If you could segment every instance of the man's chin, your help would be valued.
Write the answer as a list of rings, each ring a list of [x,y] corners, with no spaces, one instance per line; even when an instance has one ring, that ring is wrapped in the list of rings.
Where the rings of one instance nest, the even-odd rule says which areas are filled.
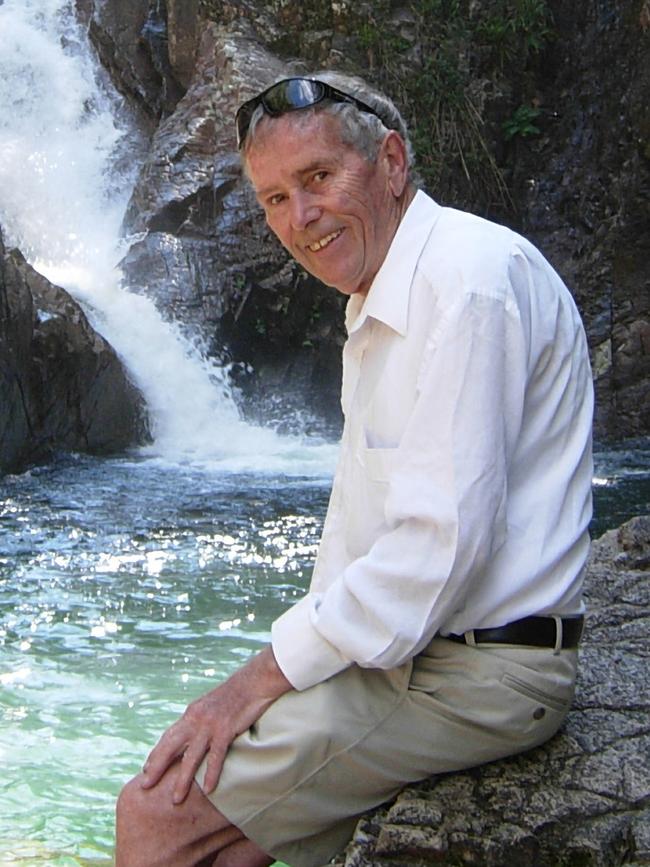
[[[355,294],[360,294],[365,295],[370,287],[364,283],[353,280],[338,279],[330,274],[324,273],[318,269],[311,266],[313,264],[298,260],[304,269],[312,276],[325,285],[347,296],[351,296]]]

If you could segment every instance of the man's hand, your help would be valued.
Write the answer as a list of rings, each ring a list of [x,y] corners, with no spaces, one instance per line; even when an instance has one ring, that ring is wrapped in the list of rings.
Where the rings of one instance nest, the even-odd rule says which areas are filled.
[[[279,696],[293,688],[278,666],[270,645],[225,682],[189,705],[181,718],[165,732],[144,765],[143,788],[150,788],[156,785],[166,771],[176,760],[181,759],[181,769],[173,794],[174,803],[181,803],[188,794],[196,772],[207,753],[207,768],[202,790],[209,794],[217,785],[226,754],[233,740],[252,725]]]

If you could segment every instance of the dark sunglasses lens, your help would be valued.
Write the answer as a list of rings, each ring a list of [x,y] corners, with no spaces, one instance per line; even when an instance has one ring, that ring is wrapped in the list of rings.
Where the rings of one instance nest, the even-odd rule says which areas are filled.
[[[263,103],[268,113],[276,116],[289,111],[305,108],[317,104],[324,96],[324,87],[321,82],[304,79],[290,79],[279,83],[267,91],[263,98]]]
[[[236,115],[236,127],[238,146],[241,146],[247,134],[254,108],[247,103],[241,106]]]

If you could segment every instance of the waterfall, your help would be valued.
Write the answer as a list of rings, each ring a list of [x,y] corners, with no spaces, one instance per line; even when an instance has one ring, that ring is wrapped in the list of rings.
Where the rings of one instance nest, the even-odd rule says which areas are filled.
[[[154,441],[148,452],[172,459],[217,462],[229,467],[288,471],[331,468],[331,447],[304,449],[306,444],[279,436],[270,430],[250,425],[241,420],[225,371],[205,358],[182,335],[176,324],[164,320],[150,299],[122,290],[117,266],[125,251],[125,240],[119,237],[121,222],[144,149],[119,95],[114,91],[96,61],[75,13],[74,0],[5,0],[0,3],[0,220],[8,246],[18,246],[35,268],[82,303],[94,327],[114,346],[148,403]]]

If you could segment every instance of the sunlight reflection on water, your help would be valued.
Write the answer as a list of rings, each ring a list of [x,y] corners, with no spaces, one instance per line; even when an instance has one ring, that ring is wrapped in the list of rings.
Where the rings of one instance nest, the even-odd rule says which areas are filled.
[[[0,504],[0,643],[3,655],[0,670],[0,751],[6,790],[0,817],[0,851],[13,852],[14,864],[80,863],[18,853],[10,840],[40,840],[45,850],[82,858],[110,857],[114,800],[123,782],[136,772],[156,738],[192,698],[213,686],[268,640],[270,622],[306,589],[329,491],[329,479],[217,475],[126,460],[103,461],[71,457],[4,481]],[[92,774],[87,770],[89,746],[92,754]]]

